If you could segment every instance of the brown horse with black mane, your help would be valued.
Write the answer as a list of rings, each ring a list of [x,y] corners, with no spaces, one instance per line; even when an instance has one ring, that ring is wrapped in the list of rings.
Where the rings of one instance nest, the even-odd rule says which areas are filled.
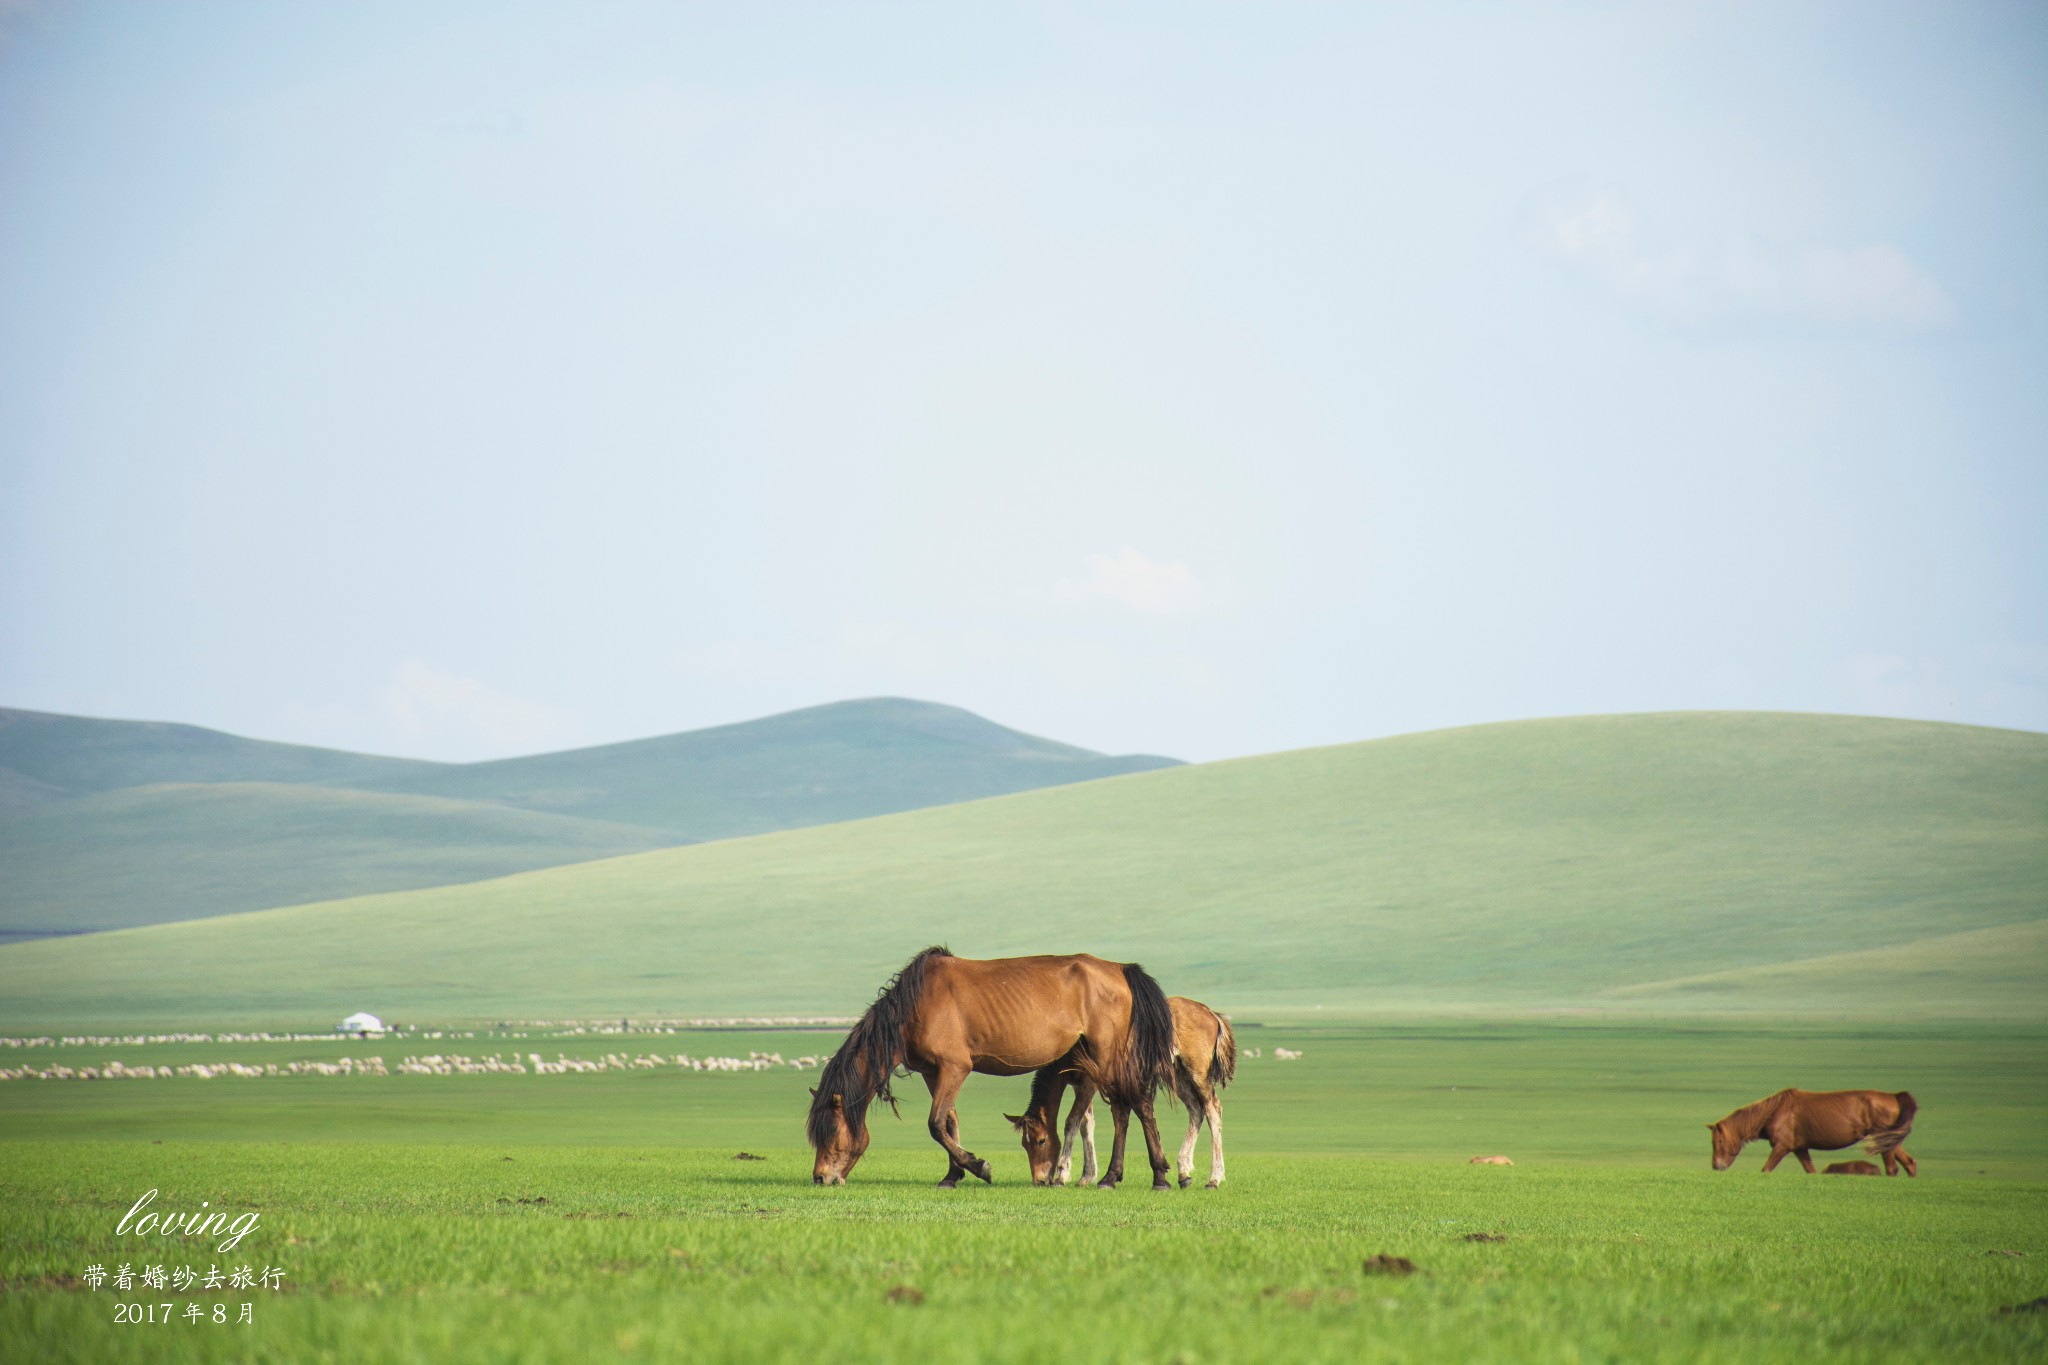
[[[1918,1104],[1910,1093],[1867,1090],[1816,1092],[1787,1089],[1734,1111],[1719,1122],[1707,1125],[1713,1136],[1713,1169],[1727,1170],[1747,1142],[1767,1139],[1773,1148],[1762,1169],[1771,1172],[1788,1153],[1795,1155],[1807,1173],[1815,1173],[1809,1149],[1833,1150],[1864,1142],[1869,1153],[1882,1157],[1887,1175],[1895,1175],[1902,1164],[1909,1177],[1917,1175],[1917,1164],[1901,1145],[1911,1131]]]
[[[968,1074],[1016,1075],[1056,1066],[1080,1074],[1141,1118],[1157,1189],[1171,1188],[1153,1111],[1153,1092],[1172,1078],[1173,1020],[1163,992],[1141,967],[1080,955],[978,960],[958,958],[941,946],[921,951],[887,984],[825,1067],[808,1115],[807,1132],[816,1153],[813,1178],[817,1184],[842,1184],[869,1144],[867,1110],[877,1098],[896,1108],[890,1082],[898,1066],[923,1077],[933,1096],[928,1123],[932,1138],[948,1151],[949,1167],[940,1187],[953,1188],[964,1173],[991,1181],[990,1167],[960,1144],[955,1099]]]

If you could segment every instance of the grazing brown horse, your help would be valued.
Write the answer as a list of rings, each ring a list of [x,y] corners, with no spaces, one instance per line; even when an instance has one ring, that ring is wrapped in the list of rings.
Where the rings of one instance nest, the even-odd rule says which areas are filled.
[[[870,1142],[866,1113],[875,1098],[897,1107],[889,1082],[897,1066],[924,1077],[932,1096],[928,1130],[950,1157],[942,1188],[952,1188],[968,1173],[990,1182],[990,1167],[960,1144],[955,1099],[968,1074],[1017,1075],[1056,1065],[1076,1072],[1141,1118],[1157,1189],[1171,1188],[1153,1113],[1153,1094],[1172,1074],[1173,1020],[1163,992],[1141,967],[1078,954],[971,961],[934,946],[918,954],[887,984],[825,1067],[808,1115],[807,1133],[815,1151],[814,1184],[842,1184]]]
[[[1176,1164],[1181,1187],[1192,1184],[1194,1151],[1204,1121],[1210,1128],[1211,1176],[1207,1188],[1219,1188],[1225,1178],[1219,1091],[1234,1077],[1236,1047],[1230,1023],[1201,1002],[1173,996],[1168,1002],[1173,1017],[1175,1044],[1173,1091],[1189,1113],[1189,1127]],[[1085,1154],[1082,1185],[1092,1182],[1096,1174],[1093,1107],[1096,1087],[1083,1074],[1053,1066],[1035,1074],[1031,1100],[1024,1115],[1005,1115],[1020,1134],[1035,1184],[1065,1184],[1069,1177],[1078,1134]],[[1114,1104],[1116,1133],[1108,1184],[1120,1179],[1127,1112]],[[1071,1083],[1076,1094],[1066,1122],[1064,1143],[1055,1140],[1061,1095]]]
[[[1833,1150],[1864,1142],[1867,1151],[1882,1158],[1887,1175],[1895,1175],[1902,1164],[1909,1177],[1917,1174],[1917,1165],[1900,1144],[1910,1133],[1918,1105],[1910,1093],[1867,1090],[1816,1092],[1787,1089],[1737,1110],[1718,1122],[1707,1125],[1713,1134],[1713,1169],[1727,1170],[1747,1141],[1768,1140],[1773,1148],[1762,1169],[1769,1173],[1788,1153],[1795,1154],[1807,1173],[1815,1173],[1809,1149]]]

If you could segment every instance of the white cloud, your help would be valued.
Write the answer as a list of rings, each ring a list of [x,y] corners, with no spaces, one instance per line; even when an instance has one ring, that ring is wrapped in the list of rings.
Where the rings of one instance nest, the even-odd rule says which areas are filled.
[[[1058,595],[1069,600],[1106,599],[1148,614],[1177,615],[1192,611],[1201,603],[1202,587],[1191,569],[1185,563],[1155,561],[1127,544],[1114,555],[1089,555],[1087,576],[1077,580],[1063,580],[1057,587]]]
[[[509,751],[530,751],[573,740],[575,727],[571,718],[550,708],[487,688],[479,681],[447,672],[417,660],[407,660],[395,670],[392,682],[381,693],[384,710],[401,735],[413,743],[425,741],[439,748],[453,747],[496,755]]]
[[[1625,203],[1609,194],[1554,195],[1541,207],[1533,234],[1540,248],[1562,262],[1574,275],[1628,305],[1677,321],[1698,323],[1727,318],[1762,318],[1833,327],[1916,333],[1951,326],[1957,319],[1956,306],[1939,284],[1894,245],[1879,244],[1847,248],[1821,244],[1793,247],[1736,237],[1708,247],[1657,241]]]

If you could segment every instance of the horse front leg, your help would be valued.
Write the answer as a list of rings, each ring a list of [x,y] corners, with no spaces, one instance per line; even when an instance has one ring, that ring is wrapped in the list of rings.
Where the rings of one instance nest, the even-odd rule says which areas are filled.
[[[952,1159],[949,1150],[949,1166],[946,1174],[939,1184],[939,1188],[955,1188],[965,1171],[960,1164]],[[926,1076],[925,1080],[933,1098],[933,1106],[936,1111],[939,1085],[937,1072]],[[945,1120],[948,1131],[957,1143],[957,1122],[954,1115],[949,1112]]]
[[[1789,1147],[1781,1146],[1774,1143],[1771,1153],[1762,1167],[1762,1173],[1770,1173],[1791,1150]]]
[[[954,1105],[959,1091],[970,1071],[968,1067],[954,1062],[941,1065],[933,1092],[932,1107],[928,1122],[928,1130],[935,1141],[945,1148],[951,1161],[947,1178],[940,1183],[942,1188],[956,1187],[960,1173],[972,1173],[987,1183],[992,1183],[992,1173],[988,1163],[963,1147],[957,1138],[957,1120]]]
[[[1109,1166],[1099,1182],[1099,1189],[1112,1190],[1122,1181],[1129,1112],[1120,1102],[1112,1100],[1113,1136],[1112,1152]]]
[[[1178,1182],[1182,1189],[1192,1184],[1195,1151],[1206,1111],[1200,1095],[1183,1092],[1182,1099],[1189,1116],[1188,1128],[1176,1162]]]
[[[1069,1181],[1077,1137],[1085,1141],[1086,1147],[1082,1185],[1092,1183],[1096,1174],[1096,1166],[1093,1139],[1093,1118],[1094,1086],[1084,1078],[1074,1081],[1074,1099],[1066,1120],[1060,1152],[1051,1177],[1051,1184],[1064,1186]]]

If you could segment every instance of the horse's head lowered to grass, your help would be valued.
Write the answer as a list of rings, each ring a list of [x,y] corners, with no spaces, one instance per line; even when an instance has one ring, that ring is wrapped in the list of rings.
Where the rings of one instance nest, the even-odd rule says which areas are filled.
[[[816,1151],[813,1176],[814,1184],[845,1184],[847,1175],[867,1149],[871,1138],[862,1112],[849,1119],[842,1092],[823,1093],[815,1088],[809,1128],[812,1143]]]
[[[822,1185],[841,1185],[869,1146],[868,1109],[878,1098],[896,1111],[890,1078],[903,1057],[905,1032],[924,988],[925,968],[932,958],[951,956],[944,947],[931,947],[919,953],[883,989],[824,1068],[807,1117],[807,1135],[815,1153],[813,1182]]]
[[[1717,1171],[1726,1171],[1739,1155],[1747,1139],[1733,1131],[1726,1120],[1706,1125],[1712,1134],[1712,1168]]]
[[[1050,1117],[1035,1108],[1023,1115],[1004,1115],[1020,1135],[1027,1158],[1033,1185],[1051,1185],[1053,1172],[1061,1151],[1061,1144]],[[1055,1092],[1055,1106],[1059,1095]]]

